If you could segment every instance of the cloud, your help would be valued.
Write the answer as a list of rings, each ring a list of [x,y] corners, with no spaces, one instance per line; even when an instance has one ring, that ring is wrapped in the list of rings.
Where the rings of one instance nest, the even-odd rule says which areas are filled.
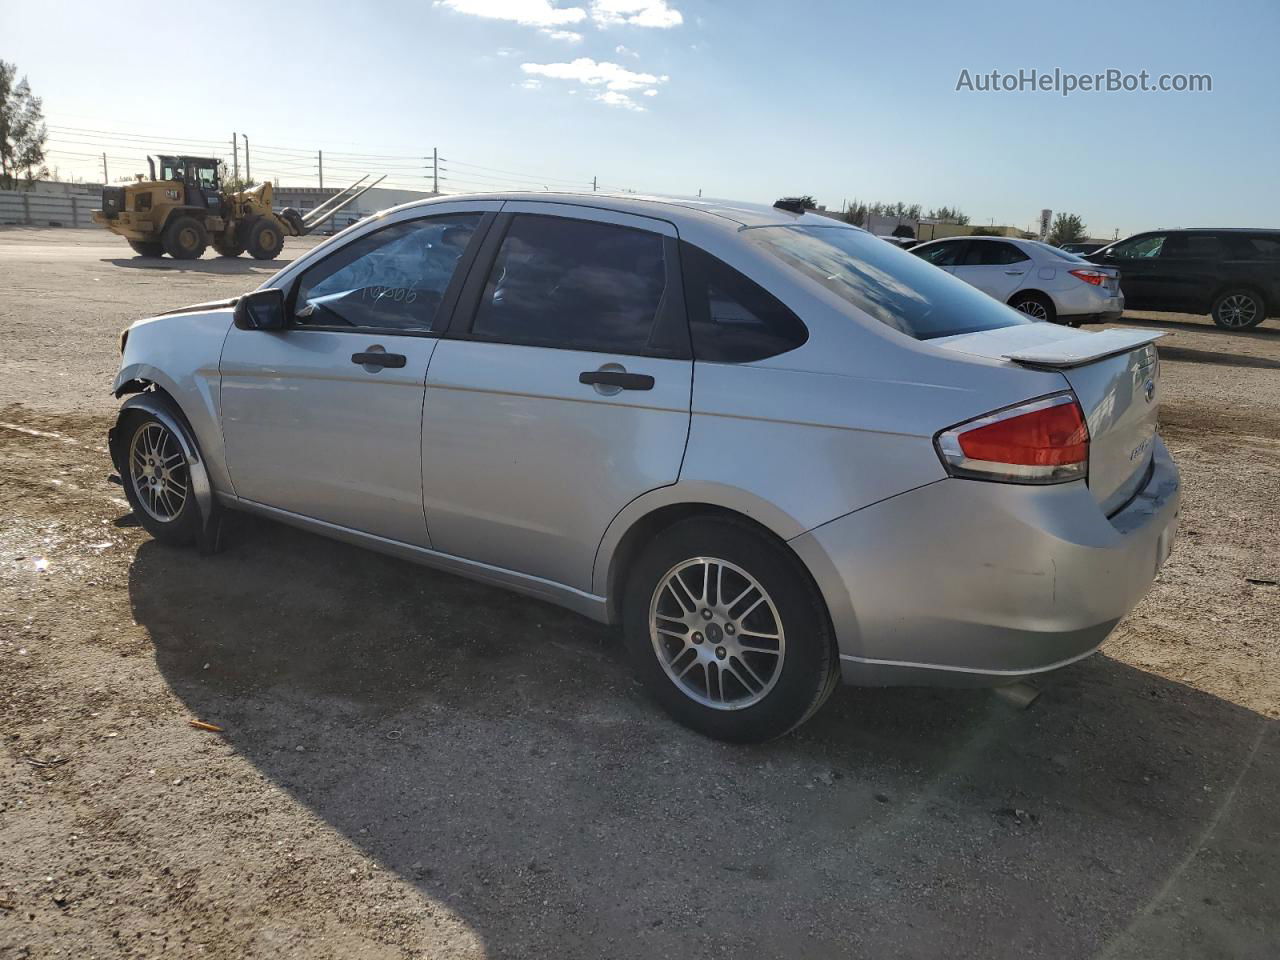
[[[519,86],[525,89],[534,90],[540,89],[542,85],[541,81],[535,78],[531,77],[522,81]]]
[[[615,47],[615,53],[622,56],[628,56],[634,58],[639,58],[639,54],[635,51],[623,45],[619,45]]]
[[[565,41],[572,44],[580,43],[584,39],[582,34],[574,31],[558,30],[543,30],[542,32],[552,39],[557,40]]]
[[[643,95],[647,97],[651,97],[656,96],[659,92],[655,89],[652,88],[644,90]]]
[[[683,16],[679,11],[669,6],[666,0],[593,0],[591,7],[591,17],[601,26],[607,26],[625,24],[636,26],[665,29],[677,26],[683,23]]]
[[[582,57],[566,63],[551,63],[547,64],[523,63],[520,68],[527,75],[574,81],[591,87],[602,86],[611,92],[624,92],[665,83],[670,79],[667,75],[657,76],[651,74],[632,71],[618,64],[606,61],[598,62],[590,58]]]
[[[637,112],[645,112],[646,108],[639,104],[626,94],[609,90],[594,94],[593,99],[609,106],[631,110]]]
[[[442,6],[460,13],[491,19],[502,20],[547,29],[579,23],[586,19],[587,13],[582,7],[559,7],[549,0],[436,0],[436,6]]]

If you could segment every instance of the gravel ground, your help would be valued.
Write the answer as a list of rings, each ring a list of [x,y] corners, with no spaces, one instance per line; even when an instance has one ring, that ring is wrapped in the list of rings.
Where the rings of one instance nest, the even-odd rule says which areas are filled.
[[[243,292],[275,269],[252,261],[143,262],[103,232],[0,229],[0,730],[0,957],[939,957],[1258,957],[1280,956],[1280,586],[1280,324],[1229,336],[1199,317],[1135,315],[1125,323],[1165,328],[1163,432],[1185,472],[1181,536],[1155,587],[1098,655],[1043,680],[1041,698],[1025,712],[986,691],[844,689],[798,734],[762,747],[732,747],[697,738],[663,717],[631,679],[614,633],[559,609],[258,520],[237,519],[226,551],[209,559],[152,543],[131,520],[104,453],[120,328],[146,313]],[[221,734],[191,727],[191,718],[221,725]]]

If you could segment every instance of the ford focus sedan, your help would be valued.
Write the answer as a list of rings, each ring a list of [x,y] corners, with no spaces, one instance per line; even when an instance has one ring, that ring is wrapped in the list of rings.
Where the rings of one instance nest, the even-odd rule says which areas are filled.
[[[853,684],[999,684],[1049,671],[1091,654],[1147,590],[1173,542],[1179,498],[1179,475],[1156,431],[1161,381],[1152,332],[1113,330],[1093,334],[1036,321],[863,230],[793,209],[698,201],[519,194],[442,198],[395,208],[331,238],[237,301],[206,304],[137,322],[124,333],[115,393],[125,400],[108,443],[131,505],[150,534],[165,543],[215,545],[222,511],[242,510],[540,598],[620,628],[637,670],[659,703],[689,727],[726,740],[757,741],[785,734],[814,714],[840,680]]]

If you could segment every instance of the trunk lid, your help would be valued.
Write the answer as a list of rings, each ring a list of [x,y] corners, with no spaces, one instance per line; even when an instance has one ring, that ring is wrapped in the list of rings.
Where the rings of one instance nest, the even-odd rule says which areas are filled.
[[[1159,362],[1153,342],[1163,333],[1122,329],[1088,332],[1039,322],[940,339],[930,343],[957,352],[1009,361],[1061,374],[1078,398],[1089,428],[1090,442],[1088,485],[1096,501],[1108,516],[1124,505],[1143,484],[1151,463],[1158,417]]]

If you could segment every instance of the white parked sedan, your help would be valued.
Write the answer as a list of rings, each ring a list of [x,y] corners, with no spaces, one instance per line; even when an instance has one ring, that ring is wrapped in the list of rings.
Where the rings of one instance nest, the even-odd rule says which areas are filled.
[[[308,252],[250,294],[137,322],[125,332],[114,392],[125,401],[108,443],[132,507],[150,533],[168,544],[216,543],[220,513],[240,509],[548,600],[622,628],[640,675],[671,714],[695,729],[733,741],[782,735],[814,713],[839,680],[861,684],[1002,684],[1087,657],[1144,594],[1173,542],[1179,498],[1178,472],[1157,433],[1159,367],[1151,330],[1086,333],[1036,322],[866,232],[782,202],[777,207],[627,197],[497,194],[434,199],[379,214]]]
[[[1107,322],[1119,319],[1124,309],[1124,297],[1120,287],[1120,272],[1114,268],[1096,265],[1064,250],[1038,241],[999,237],[957,237],[936,240],[911,248],[910,252],[943,269],[993,297],[1036,319],[1076,326],[1092,322]]]

